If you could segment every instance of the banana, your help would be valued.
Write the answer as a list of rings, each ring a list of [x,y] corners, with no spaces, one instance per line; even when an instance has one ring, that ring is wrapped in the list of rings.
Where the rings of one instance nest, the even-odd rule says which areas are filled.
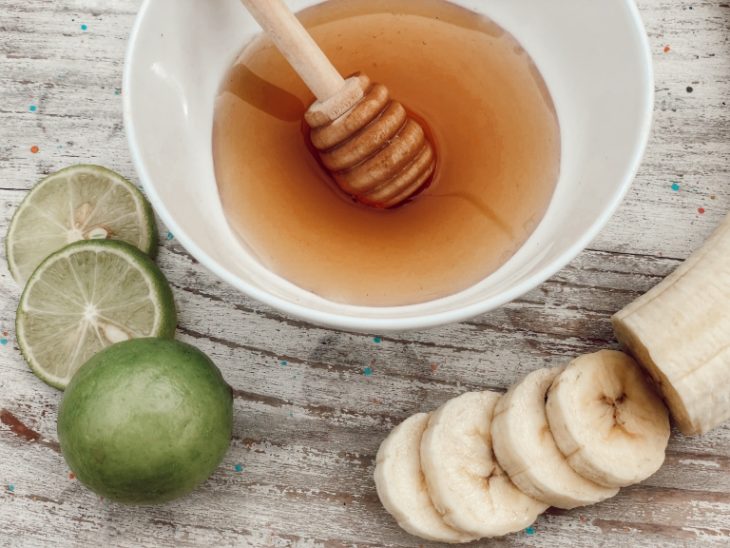
[[[567,509],[596,503],[616,495],[619,488],[604,487],[584,478],[574,471],[558,448],[548,425],[545,409],[546,394],[553,381],[565,368],[535,370],[507,392],[497,404],[491,428],[493,449],[499,464],[507,473],[514,484],[524,493],[535,499],[556,507]]]
[[[703,434],[730,419],[730,215],[708,241],[673,273],[657,286],[613,316],[614,329],[619,340],[649,372],[659,387],[681,431],[687,435]]]
[[[476,538],[449,527],[444,521],[431,502],[421,469],[420,454],[420,446],[422,435],[428,424],[429,414],[421,413],[412,416],[397,426],[382,443],[376,457],[376,466],[374,475],[377,492],[383,506],[396,520],[401,528],[410,533],[427,540],[450,543],[470,542]]]
[[[421,463],[432,502],[447,524],[476,537],[494,537],[521,530],[529,526],[548,506],[533,499],[519,491],[497,464],[491,448],[490,425],[494,409],[501,395],[493,392],[473,392],[464,394],[447,402],[431,415],[421,442]]]
[[[596,353],[582,356],[572,361],[554,381],[548,392],[546,411],[549,425],[558,448],[565,455],[571,467],[582,476],[596,483],[609,487],[621,487],[641,482],[657,471],[663,462],[670,432],[667,410],[633,359],[624,353],[610,350],[604,350]]]

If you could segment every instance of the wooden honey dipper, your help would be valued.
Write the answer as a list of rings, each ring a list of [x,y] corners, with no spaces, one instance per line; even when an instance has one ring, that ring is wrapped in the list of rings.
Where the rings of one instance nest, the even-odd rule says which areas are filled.
[[[391,208],[403,203],[417,194],[429,183],[436,166],[435,152],[420,123],[408,115],[402,104],[391,99],[387,88],[383,84],[372,83],[367,76],[360,74],[344,79],[298,20],[282,0],[241,0],[317,99],[305,113],[305,120],[311,129],[310,138],[319,155],[321,162],[330,172],[340,188],[363,204],[380,208]]]

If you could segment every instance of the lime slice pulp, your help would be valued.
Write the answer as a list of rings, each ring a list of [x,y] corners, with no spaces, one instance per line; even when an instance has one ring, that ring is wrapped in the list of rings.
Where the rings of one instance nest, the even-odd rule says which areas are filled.
[[[171,290],[163,275],[151,259],[136,248],[124,242],[109,240],[76,242],[51,255],[32,274],[21,297],[16,316],[16,335],[20,349],[33,372],[50,385],[64,389],[77,369],[97,352],[115,343],[135,338],[150,337],[173,338],[176,325],[176,313]]]
[[[16,281],[22,285],[39,264],[50,254],[75,241],[98,239],[113,239],[126,241],[152,256],[156,250],[157,236],[153,210],[140,191],[120,175],[103,167],[91,165],[75,165],[57,172],[45,178],[34,187],[19,206],[10,224],[6,240],[6,247],[9,270]]]

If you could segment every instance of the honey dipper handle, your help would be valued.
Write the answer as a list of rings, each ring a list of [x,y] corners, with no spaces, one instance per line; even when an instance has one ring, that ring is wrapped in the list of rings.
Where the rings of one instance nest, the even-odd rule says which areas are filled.
[[[313,93],[321,101],[325,101],[338,94],[344,87],[345,81],[304,27],[282,0],[241,0],[252,15],[272,39],[279,50]]]

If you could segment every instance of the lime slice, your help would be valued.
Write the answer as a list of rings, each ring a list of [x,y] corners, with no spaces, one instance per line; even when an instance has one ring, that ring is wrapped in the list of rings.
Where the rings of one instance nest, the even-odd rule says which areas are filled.
[[[39,378],[57,388],[64,389],[77,369],[96,353],[117,342],[144,337],[173,338],[176,325],[176,315],[172,292],[163,275],[151,259],[136,248],[124,242],[109,240],[76,242],[51,255],[32,274],[21,297],[16,316],[16,335],[19,347],[30,367]]]
[[[12,276],[19,284],[23,284],[35,269],[47,256],[69,244],[80,240],[103,239],[123,240],[151,255],[156,251],[157,235],[152,208],[138,189],[120,175],[103,167],[91,165],[75,165],[57,172],[44,179],[34,187],[19,206],[10,224],[6,240],[7,259]]]

